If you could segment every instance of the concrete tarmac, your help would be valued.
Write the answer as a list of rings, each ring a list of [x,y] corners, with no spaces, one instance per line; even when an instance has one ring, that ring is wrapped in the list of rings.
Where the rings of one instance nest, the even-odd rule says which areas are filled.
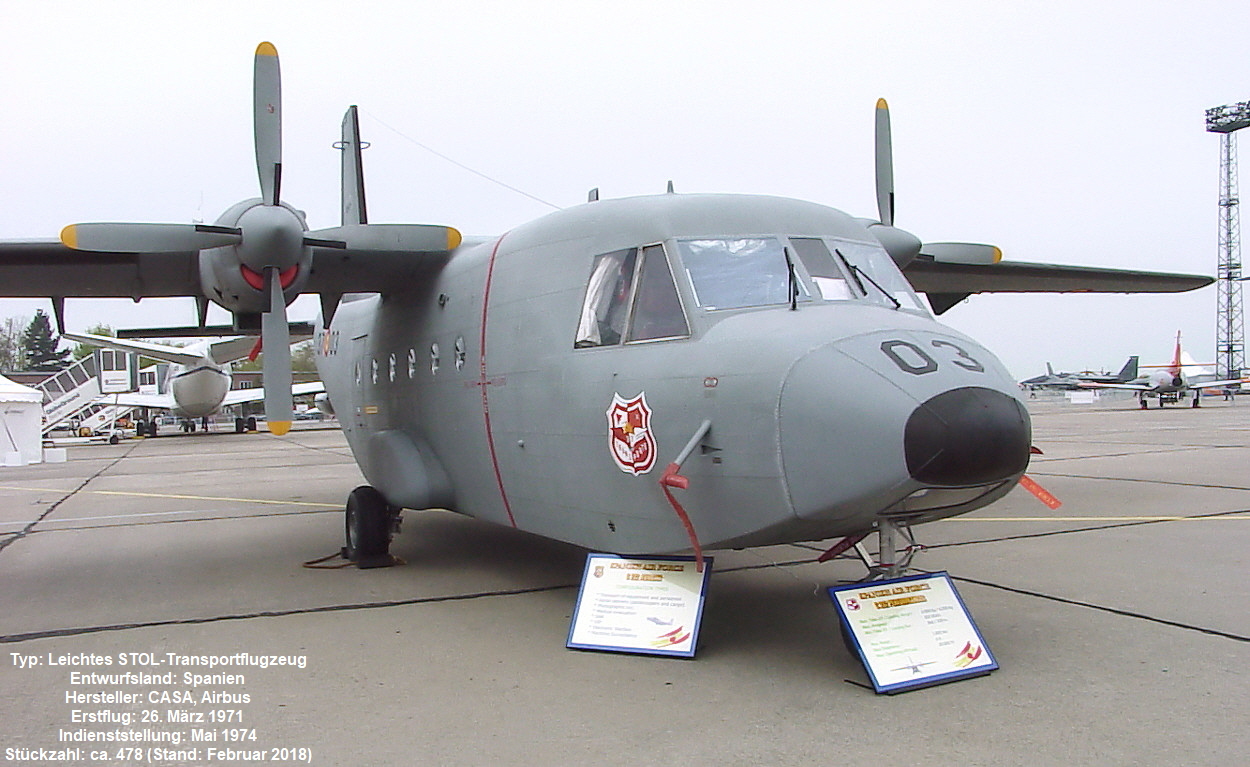
[[[686,660],[568,650],[564,647],[586,551],[441,512],[408,513],[392,551],[406,563],[390,569],[313,569],[302,565],[342,545],[342,505],[349,490],[363,481],[338,430],[294,431],[287,435],[194,434],[71,449],[67,463],[0,469],[0,754],[8,763],[219,764],[400,765],[709,764],[1108,765],[1244,763],[1250,695],[1250,604],[1246,584],[1250,521],[1250,404],[1212,401],[1202,408],[1068,405],[1050,401],[1033,404],[1035,456],[1029,474],[1064,503],[1052,511],[1020,488],[986,510],[919,528],[917,568],[949,571],[1001,668],[990,675],[891,696],[875,695],[863,669],[842,644],[826,587],[863,575],[857,559],[813,562],[822,544],[716,553],[697,658]],[[287,656],[304,666],[190,666],[191,656]],[[75,741],[91,737],[142,737],[142,741]]]

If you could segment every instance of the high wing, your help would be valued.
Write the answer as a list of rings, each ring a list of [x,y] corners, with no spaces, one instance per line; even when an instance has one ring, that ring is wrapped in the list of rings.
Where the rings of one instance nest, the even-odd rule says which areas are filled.
[[[0,293],[5,297],[128,297],[136,300],[146,297],[201,296],[201,284],[196,251],[153,253],[92,252],[75,250],[55,239],[0,241]]]
[[[74,250],[56,239],[0,241],[0,293],[3,297],[106,298],[200,297],[204,295],[198,264],[200,251],[149,253]],[[452,249],[427,242],[413,242],[407,251],[400,236],[382,237],[376,230],[390,227],[375,224],[358,227],[338,227],[309,234],[341,236],[342,247],[313,247],[308,279],[302,292],[337,295],[356,292],[390,292],[442,266]],[[369,247],[392,241],[395,251],[380,252]],[[434,235],[458,243],[458,236],[435,231]]]
[[[1035,292],[1070,293],[1089,292],[1112,293],[1161,293],[1189,291],[1214,282],[1211,276],[1004,261],[988,264],[976,264],[940,262],[921,254],[906,265],[903,271],[916,290],[927,294],[933,310],[939,315],[974,293],[1006,292],[1010,293]]]

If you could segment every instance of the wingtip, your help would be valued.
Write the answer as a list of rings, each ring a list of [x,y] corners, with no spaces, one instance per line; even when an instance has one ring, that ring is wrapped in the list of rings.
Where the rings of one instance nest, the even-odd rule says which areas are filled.
[[[267,429],[275,436],[283,436],[291,429],[291,421],[267,421]]]
[[[271,43],[266,41],[259,44],[256,50],[256,56],[277,56],[276,47]]]

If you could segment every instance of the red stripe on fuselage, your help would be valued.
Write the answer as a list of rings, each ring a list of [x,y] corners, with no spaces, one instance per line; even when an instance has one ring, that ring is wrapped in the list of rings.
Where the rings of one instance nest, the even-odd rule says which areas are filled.
[[[479,353],[480,357],[478,386],[481,391],[483,415],[491,462],[503,504],[511,526],[517,527],[504,486],[491,427],[488,396],[488,385],[486,357],[487,345],[487,318],[491,285],[496,255],[506,234],[498,239],[492,249],[488,264],[482,303],[482,314],[480,326]]]

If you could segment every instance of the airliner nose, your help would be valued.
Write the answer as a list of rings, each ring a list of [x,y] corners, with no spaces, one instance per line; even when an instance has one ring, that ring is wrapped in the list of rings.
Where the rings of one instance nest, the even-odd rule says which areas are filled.
[[[1031,435],[1030,421],[1023,405],[1015,398],[995,390],[979,387],[962,387],[938,394],[918,406],[909,417],[904,430],[904,450],[908,471],[915,480],[933,486],[962,487],[985,484],[1007,479],[1024,471],[1028,464]]]

